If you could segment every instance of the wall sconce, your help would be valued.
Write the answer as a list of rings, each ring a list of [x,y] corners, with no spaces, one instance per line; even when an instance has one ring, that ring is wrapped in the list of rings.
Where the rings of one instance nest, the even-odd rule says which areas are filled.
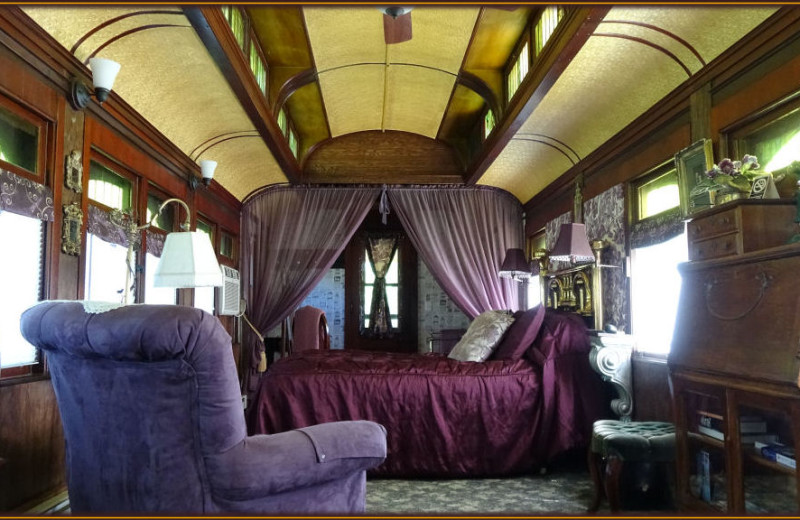
[[[212,160],[200,160],[202,184],[208,187],[213,178],[215,170],[217,166],[217,162]],[[196,177],[192,175],[189,181],[191,190],[195,190],[199,187],[200,183]]]
[[[222,271],[218,263],[211,243],[204,233],[197,231],[190,231],[190,213],[188,205],[180,199],[172,198],[163,202],[148,225],[152,224],[167,204],[174,202],[180,203],[186,211],[186,219],[180,226],[182,232],[174,232],[167,235],[161,257],[154,274],[154,287],[163,287],[186,288],[224,285]]]
[[[69,99],[70,103],[75,110],[83,110],[88,104],[93,93],[100,105],[107,99],[113,86],[116,77],[121,67],[119,63],[108,59],[95,57],[89,60],[89,67],[92,72],[92,76],[94,91],[90,91],[80,80],[73,79],[71,85],[71,90]]]
[[[550,255],[550,260],[567,261],[573,264],[590,262],[596,260],[587,236],[585,226],[582,222],[582,213],[583,205],[582,196],[583,174],[579,173],[575,181],[575,189],[573,215],[573,223],[561,224],[559,234],[555,245]]]
[[[505,258],[498,273],[501,278],[507,278],[519,282],[530,278],[532,274],[531,264],[526,260],[523,250],[518,248],[511,248],[506,251]],[[538,275],[538,262],[536,270]]]

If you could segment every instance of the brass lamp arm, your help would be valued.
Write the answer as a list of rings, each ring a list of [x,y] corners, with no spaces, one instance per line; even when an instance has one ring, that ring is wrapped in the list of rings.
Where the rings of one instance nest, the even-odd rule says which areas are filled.
[[[186,218],[184,222],[180,224],[180,229],[183,231],[189,231],[191,226],[191,215],[190,210],[188,206],[185,202],[178,198],[171,198],[164,201],[160,206],[157,212],[153,216],[151,220],[145,227],[153,226],[161,213],[165,206],[171,202],[177,202],[181,204],[186,211]]]

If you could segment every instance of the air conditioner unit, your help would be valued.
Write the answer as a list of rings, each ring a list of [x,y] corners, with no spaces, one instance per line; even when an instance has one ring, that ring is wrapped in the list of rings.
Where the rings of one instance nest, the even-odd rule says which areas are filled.
[[[239,272],[235,269],[223,265],[221,266],[223,273],[223,284],[218,293],[219,299],[217,303],[218,315],[235,315],[239,314],[240,306],[240,279]]]

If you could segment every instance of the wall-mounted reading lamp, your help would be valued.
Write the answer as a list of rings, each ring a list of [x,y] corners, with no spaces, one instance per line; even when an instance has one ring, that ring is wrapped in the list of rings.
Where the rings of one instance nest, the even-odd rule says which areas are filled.
[[[116,77],[121,67],[119,63],[108,59],[95,57],[89,60],[89,67],[92,71],[93,91],[77,79],[73,79],[71,83],[71,89],[69,99],[70,103],[75,110],[83,110],[88,104],[92,95],[96,97],[97,101],[101,104],[107,99],[111,91]]]
[[[154,274],[154,287],[190,288],[208,286],[223,286],[222,272],[212,246],[206,234],[198,231],[191,231],[190,212],[188,205],[178,198],[171,198],[164,201],[148,223],[139,226],[130,218],[121,218],[122,213],[116,210],[112,212],[112,221],[124,228],[128,238],[127,262],[128,266],[122,303],[129,304],[134,250],[135,245],[138,241],[140,231],[153,225],[165,207],[173,201],[182,205],[186,212],[186,219],[180,225],[181,231],[167,234],[162,253]]]
[[[200,160],[202,184],[208,187],[213,179],[214,173],[217,166],[217,162],[212,160]],[[200,185],[200,181],[193,175],[189,179],[190,188],[193,190],[197,189]]]

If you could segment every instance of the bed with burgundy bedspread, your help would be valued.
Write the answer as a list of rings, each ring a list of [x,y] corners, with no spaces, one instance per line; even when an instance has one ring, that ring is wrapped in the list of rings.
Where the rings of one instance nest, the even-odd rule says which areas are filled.
[[[601,380],[589,365],[589,342],[585,324],[575,315],[537,308],[518,314],[492,357],[482,362],[458,361],[441,355],[369,352],[356,350],[302,351],[275,362],[261,379],[257,397],[248,412],[249,433],[275,433],[330,421],[366,419],[380,423],[387,428],[388,455],[385,462],[369,474],[400,477],[470,477],[503,476],[532,472],[564,451],[588,445],[593,421],[604,416],[606,407]]]

